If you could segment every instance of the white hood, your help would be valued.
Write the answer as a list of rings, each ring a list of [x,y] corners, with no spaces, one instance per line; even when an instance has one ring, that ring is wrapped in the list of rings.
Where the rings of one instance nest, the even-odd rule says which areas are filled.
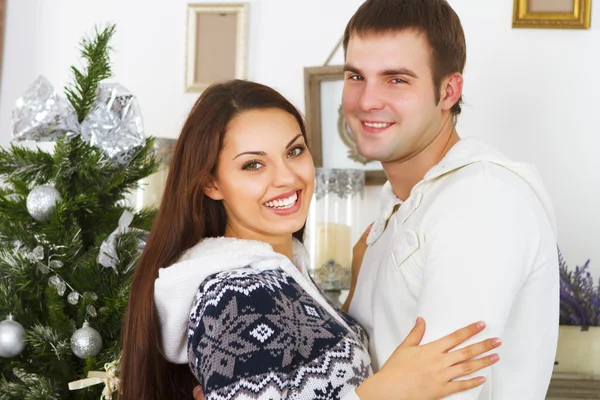
[[[250,266],[256,269],[263,270],[275,269],[283,265],[290,266],[286,270],[292,269],[292,274],[301,274],[308,278],[307,264],[308,256],[304,247],[300,242],[294,240],[293,255],[294,263],[300,270],[292,266],[289,260],[281,254],[274,252],[271,246],[264,242],[221,237],[217,238],[206,238],[185,252],[176,263],[166,268],[161,268],[154,287],[154,298],[160,321],[163,353],[166,359],[174,363],[187,364],[187,334],[189,317],[192,305],[200,285],[207,277],[220,272]]]

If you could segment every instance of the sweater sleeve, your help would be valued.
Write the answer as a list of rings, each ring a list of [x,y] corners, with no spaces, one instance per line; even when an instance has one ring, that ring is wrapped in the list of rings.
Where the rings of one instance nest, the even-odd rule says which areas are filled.
[[[482,320],[487,324],[486,330],[459,347],[465,346],[490,337],[502,337],[511,308],[520,289],[531,272],[533,259],[539,247],[540,235],[539,223],[525,198],[513,188],[493,177],[477,176],[458,182],[438,199],[430,211],[424,244],[427,256],[424,264],[423,283],[416,313],[427,321],[427,330],[422,343],[431,342],[471,323]],[[449,396],[454,400],[476,400],[481,398],[483,386],[475,389]],[[484,376],[489,378],[490,372],[488,368],[467,377]]]
[[[200,287],[191,311],[188,334],[188,358],[191,369],[201,384],[207,400],[227,398],[234,399],[246,398],[275,400],[285,398],[293,359],[296,352],[296,339],[291,328],[286,320],[284,299],[274,294],[273,290],[264,281],[248,270],[217,274],[204,281]]]

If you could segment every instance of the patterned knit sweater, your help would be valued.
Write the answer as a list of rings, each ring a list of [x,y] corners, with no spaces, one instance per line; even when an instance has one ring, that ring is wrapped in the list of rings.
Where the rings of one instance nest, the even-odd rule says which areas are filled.
[[[167,359],[173,362],[187,362],[202,386],[207,400],[244,399],[283,399],[314,400],[357,399],[354,389],[372,373],[366,333],[353,319],[331,305],[308,276],[306,251],[300,243],[294,243],[294,263],[276,252],[266,243],[224,238],[206,239],[190,251],[177,263],[161,272],[155,286],[155,298],[163,329],[163,345]],[[181,313],[169,312],[174,296],[182,299],[182,291],[189,294],[193,283],[197,286],[191,297],[187,315],[187,330],[181,332]],[[168,338],[180,334],[187,338],[184,356],[179,338],[171,343]],[[211,270],[211,275],[198,274],[197,270]],[[203,268],[211,263],[219,263],[219,268]],[[180,274],[172,274],[178,266]],[[162,273],[169,271],[171,276]],[[176,275],[178,279],[169,279]]]

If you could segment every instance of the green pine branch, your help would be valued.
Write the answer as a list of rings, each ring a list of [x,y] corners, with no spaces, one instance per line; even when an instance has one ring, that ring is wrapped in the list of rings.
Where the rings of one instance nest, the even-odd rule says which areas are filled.
[[[82,231],[82,243],[84,251],[96,244],[96,238],[101,237],[103,239],[117,227],[117,223],[125,207],[121,205],[131,192],[139,187],[139,181],[158,170],[158,162],[153,152],[154,138],[148,138],[142,148],[135,153],[127,165],[122,165],[107,159],[102,150],[76,137],[72,139],[61,138],[55,147],[54,162],[57,169],[56,186],[63,196],[63,201],[58,211],[64,210],[65,218],[72,217]],[[71,221],[57,218],[49,224],[45,224],[46,227],[54,226],[58,231],[71,224]],[[155,212],[145,211],[144,220],[152,220]],[[104,215],[103,219],[98,219],[98,215]],[[146,225],[140,229],[149,229]]]
[[[110,25],[100,32],[96,29],[95,34],[93,38],[84,38],[81,43],[82,51],[82,56],[87,62],[87,66],[80,70],[74,66],[71,67],[74,79],[73,83],[65,89],[66,96],[74,108],[77,113],[79,123],[81,123],[89,112],[96,98],[98,86],[101,81],[112,76],[109,54],[111,49],[108,44],[115,32],[115,25]]]
[[[53,176],[54,170],[53,159],[51,155],[39,149],[33,150],[11,144],[8,150],[0,148],[0,176],[4,177],[7,182],[20,181],[31,182],[35,184],[41,184],[46,182]]]
[[[49,379],[35,374],[26,374],[22,378],[16,381],[8,381],[5,376],[0,383],[0,400],[60,400],[60,395],[55,395],[55,389]]]

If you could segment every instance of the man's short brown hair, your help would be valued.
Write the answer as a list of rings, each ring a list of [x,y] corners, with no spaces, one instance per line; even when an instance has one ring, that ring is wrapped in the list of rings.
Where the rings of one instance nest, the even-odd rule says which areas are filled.
[[[446,77],[455,72],[463,73],[466,60],[466,43],[464,33],[458,16],[445,0],[366,0],[359,8],[347,24],[344,35],[343,42],[344,53],[346,53],[350,38],[354,34],[360,36],[394,33],[408,29],[414,29],[419,32],[424,33],[431,48],[431,67],[437,103],[441,100],[439,91],[442,80]],[[461,113],[462,96],[450,110],[455,117]]]

